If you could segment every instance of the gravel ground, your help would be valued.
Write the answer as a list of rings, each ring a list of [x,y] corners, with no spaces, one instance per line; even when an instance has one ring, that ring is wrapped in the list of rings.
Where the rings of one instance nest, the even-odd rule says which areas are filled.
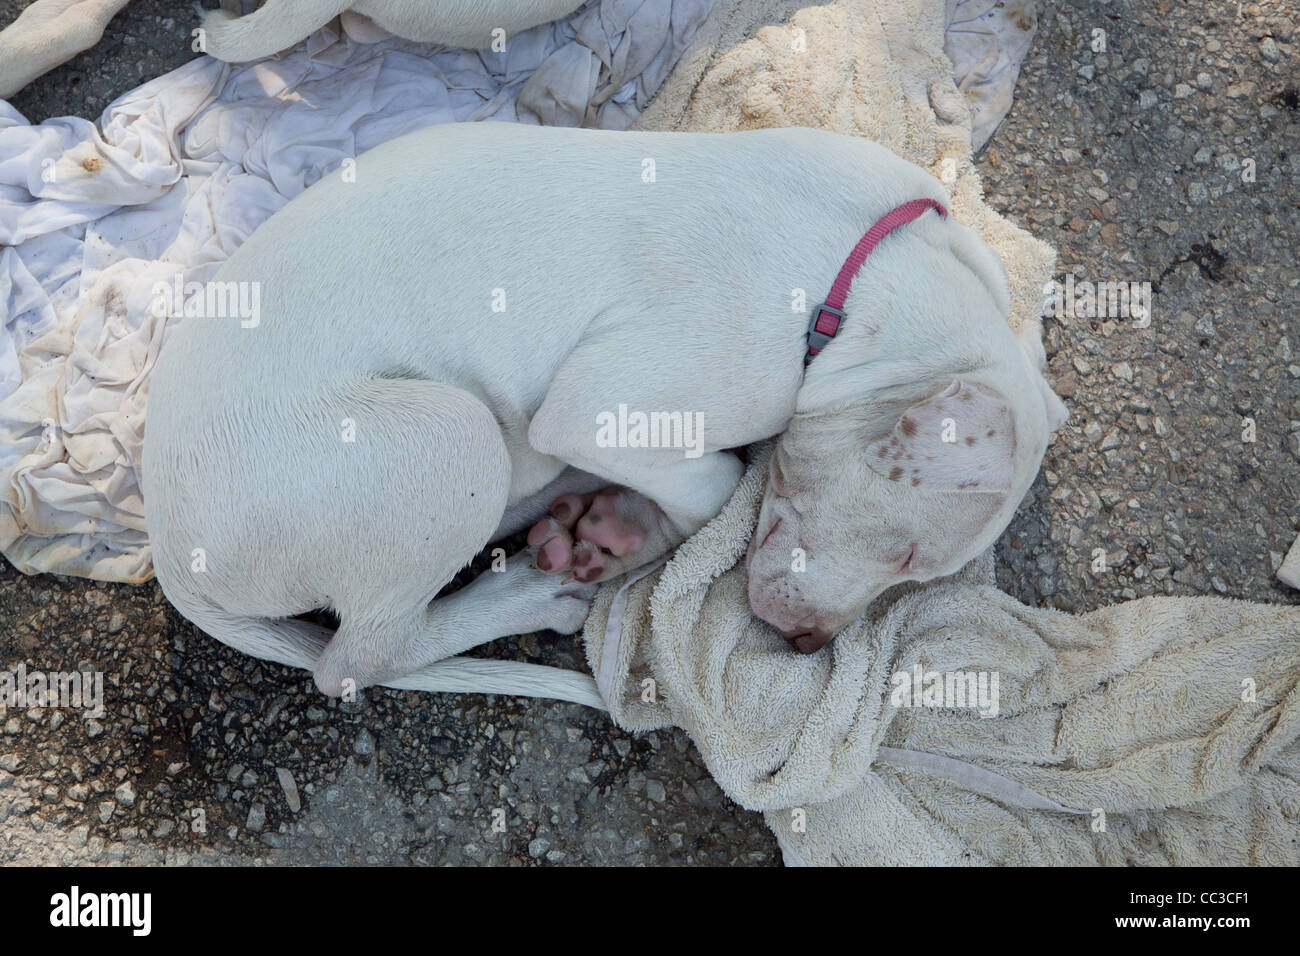
[[[1040,35],[1023,68],[1012,113],[979,162],[992,205],[1060,248],[1060,271],[1082,281],[1150,282],[1156,292],[1152,320],[1060,318],[1045,323],[1051,376],[1073,417],[1048,450],[1043,472],[998,548],[998,582],[1023,601],[1079,611],[1151,594],[1214,594],[1294,605],[1299,597],[1275,583],[1272,572],[1300,528],[1293,515],[1300,469],[1300,359],[1286,319],[1300,276],[1295,257],[1300,154],[1294,13],[1282,4],[1075,2],[1040,5]],[[712,781],[683,733],[622,734],[597,713],[575,706],[489,697],[450,698],[374,689],[352,706],[321,699],[307,675],[240,656],[200,634],[170,609],[157,586],[111,586],[49,576],[25,578],[0,561],[0,665],[104,671],[106,712],[96,719],[54,710],[0,713],[0,862],[109,862],[778,864],[780,855],[759,816],[732,805]],[[33,121],[64,114],[94,116],[117,95],[190,59],[191,8],[168,0],[138,0],[113,22],[100,45],[31,85],[12,102]],[[528,636],[500,643],[490,654],[578,667],[582,657],[574,638]],[[0,0],[0,24],[14,19],[25,0]],[[1092,573],[1097,548],[1105,552],[1108,570]],[[1105,31],[1107,51],[1093,51],[1096,29]]]

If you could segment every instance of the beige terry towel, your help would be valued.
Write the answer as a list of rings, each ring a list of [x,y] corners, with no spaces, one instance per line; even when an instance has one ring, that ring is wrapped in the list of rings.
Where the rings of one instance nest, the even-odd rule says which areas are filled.
[[[748,610],[743,555],[754,527],[766,478],[767,447],[761,447],[726,508],[661,567],[631,583],[602,589],[585,630],[588,660],[616,724],[636,731],[676,725],[690,734],[719,785],[739,804],[764,812],[790,864],[1300,864],[1300,609],[1209,598],[1148,598],[1079,616],[1027,607],[995,588],[990,554],[948,579],[894,590],[821,653],[804,657]],[[985,696],[927,698],[925,688],[939,686],[934,676],[960,675],[969,691],[984,677]]]

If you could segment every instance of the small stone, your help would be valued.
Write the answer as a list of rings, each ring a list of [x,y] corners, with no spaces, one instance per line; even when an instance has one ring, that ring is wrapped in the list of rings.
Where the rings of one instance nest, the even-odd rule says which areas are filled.
[[[110,819],[115,809],[115,804],[111,801],[104,801],[99,803],[98,808],[100,821],[105,823]]]
[[[1291,451],[1295,457],[1300,458],[1300,432],[1293,432],[1288,435],[1288,444]]]
[[[1103,433],[1100,424],[1095,421],[1090,421],[1083,429],[1084,438],[1090,444],[1094,444],[1101,439]]]
[[[1116,377],[1126,382],[1132,382],[1134,375],[1132,368],[1128,362],[1120,362],[1114,366],[1113,371]]]
[[[1158,101],[1157,93],[1153,90],[1148,89],[1140,91],[1138,105],[1139,109],[1148,109],[1154,107]]]
[[[1171,431],[1161,417],[1156,416],[1153,423],[1154,430],[1157,437],[1163,438],[1168,436]]]
[[[1095,75],[1095,66],[1091,64],[1088,64],[1080,67],[1077,73],[1085,79],[1090,81],[1094,79]]]
[[[1251,81],[1246,81],[1241,83],[1229,85],[1226,92],[1229,98],[1238,98],[1247,97],[1253,94],[1256,89],[1256,84]]]
[[[361,756],[368,756],[373,754],[375,750],[375,742],[373,737],[367,730],[363,728],[354,741],[353,748],[354,753]]]
[[[113,634],[120,632],[125,627],[126,621],[125,615],[120,612],[115,611],[111,616],[107,627],[108,633]]]
[[[1208,336],[1212,336],[1216,334],[1215,328],[1211,314],[1206,313],[1195,323],[1195,331],[1200,334]]]
[[[666,799],[666,790],[664,784],[660,781],[653,779],[648,779],[646,785],[646,789],[647,795],[652,802],[659,803],[663,803]]]
[[[1212,161],[1213,155],[1213,147],[1205,146],[1197,150],[1193,158],[1193,162],[1198,165],[1208,165]]]
[[[551,845],[549,841],[544,838],[538,837],[530,841],[528,845],[528,850],[529,856],[533,859],[540,859],[547,853]]]
[[[91,738],[97,737],[104,733],[105,728],[100,722],[92,718],[87,720],[85,724],[87,736]]]
[[[1203,183],[1193,182],[1188,185],[1187,189],[1189,201],[1195,205],[1201,205],[1208,201],[1209,195],[1207,186]]]
[[[115,791],[115,798],[117,802],[126,807],[130,807],[134,805],[136,798],[136,790],[133,782],[129,780],[119,786]]]
[[[285,796],[286,801],[292,813],[297,813],[301,808],[301,798],[294,777],[288,769],[281,767],[276,767],[276,774]]]
[[[1211,90],[1213,83],[1211,75],[1206,72],[1199,72],[1196,78],[1196,86],[1202,90]]]
[[[250,809],[246,822],[246,829],[251,832],[257,832],[261,830],[265,824],[266,818],[266,808],[264,804],[260,803],[254,803]]]
[[[1259,50],[1261,58],[1267,62],[1272,63],[1278,62],[1280,54],[1276,43],[1272,37],[1267,37],[1260,43]]]
[[[1105,451],[1118,447],[1121,443],[1118,429],[1112,428],[1106,435],[1098,450]]]

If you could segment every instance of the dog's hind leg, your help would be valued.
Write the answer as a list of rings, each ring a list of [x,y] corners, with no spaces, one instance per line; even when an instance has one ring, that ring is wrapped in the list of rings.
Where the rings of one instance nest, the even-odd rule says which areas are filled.
[[[158,579],[171,603],[219,639],[254,654],[312,668],[323,691],[338,695],[350,677],[358,688],[406,673],[465,647],[432,602],[437,593],[485,546],[506,509],[512,466],[495,417],[483,403],[461,389],[417,378],[368,376],[312,394],[264,395],[231,405],[209,418],[187,406],[185,415],[160,413],[153,419],[142,471],[148,523]],[[304,636],[296,625],[274,623],[319,607],[333,607],[342,623],[318,654],[301,641],[285,651],[283,641]],[[183,389],[162,375],[161,408],[186,400]]]
[[[128,0],[37,0],[19,14],[16,20],[0,32],[0,98],[9,98],[38,77],[73,58],[77,54],[90,48],[99,41],[109,21],[126,4]]]
[[[593,679],[585,673],[519,662],[452,656],[383,682],[391,688],[432,692],[506,694],[570,701],[600,709],[606,709]],[[206,632],[232,648],[251,656],[311,671],[333,632],[323,627],[299,620],[231,616],[212,606],[190,605],[182,609],[186,617]],[[568,615],[570,622],[585,619],[587,602],[576,596],[567,600],[551,598],[555,616]],[[478,579],[465,589],[435,603],[444,606],[455,600],[456,613],[463,614],[472,609],[464,596],[478,585]],[[492,599],[490,590],[479,588],[473,599]],[[556,578],[546,577],[550,594],[557,595]],[[491,616],[491,608],[479,608],[486,618]],[[541,576],[542,572],[532,569],[532,575]]]
[[[215,420],[194,423],[194,415],[156,418],[144,462],[145,498],[158,579],[169,599],[189,618],[222,642],[258,656],[312,669],[319,689],[333,696],[374,684],[392,682],[491,639],[543,629],[574,632],[584,620],[590,592],[537,571],[521,556],[443,600],[434,597],[487,543],[505,513],[512,476],[511,460],[493,412],[471,394],[446,384],[404,377],[365,377],[310,397],[259,397],[255,405],[234,407]],[[337,611],[341,624],[333,634],[288,619],[324,605]],[[193,553],[202,551],[202,568],[191,565]]]

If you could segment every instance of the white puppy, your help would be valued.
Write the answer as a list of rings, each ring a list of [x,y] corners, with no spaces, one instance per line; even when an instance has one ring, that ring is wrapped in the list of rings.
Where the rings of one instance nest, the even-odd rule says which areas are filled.
[[[152,378],[142,485],[157,575],[169,600],[217,639],[257,656],[310,667],[324,693],[388,682],[489,639],[544,628],[575,632],[586,614],[589,581],[605,579],[662,555],[716,515],[744,467],[732,449],[782,435],[749,564],[751,606],[805,651],[820,645],[889,585],[952,573],[998,538],[1036,474],[1050,431],[1065,412],[1007,326],[1007,285],[1000,261],[974,232],[932,211],[890,233],[855,274],[840,332],[805,368],[808,317],[867,228],[891,209],[919,197],[947,203],[937,180],[869,141],[804,129],[709,134],[600,132],[490,123],[434,126],[384,144],[358,158],[354,176],[330,175],[271,218],[231,257],[208,288],[257,306],[231,317],[187,317],[167,338]],[[539,569],[520,556],[445,600],[433,596],[490,541],[530,525]],[[654,412],[687,426],[645,446],[636,417]],[[288,617],[329,605],[342,620],[334,635]]]
[[[201,24],[206,34],[206,51],[215,58],[230,62],[241,62],[268,56],[295,45],[342,13],[348,32],[358,39],[376,40],[384,35],[367,29],[368,25],[409,40],[480,49],[490,46],[494,30],[504,30],[505,37],[563,16],[577,9],[585,0],[267,0],[258,10],[240,18],[220,9],[206,14]]]

